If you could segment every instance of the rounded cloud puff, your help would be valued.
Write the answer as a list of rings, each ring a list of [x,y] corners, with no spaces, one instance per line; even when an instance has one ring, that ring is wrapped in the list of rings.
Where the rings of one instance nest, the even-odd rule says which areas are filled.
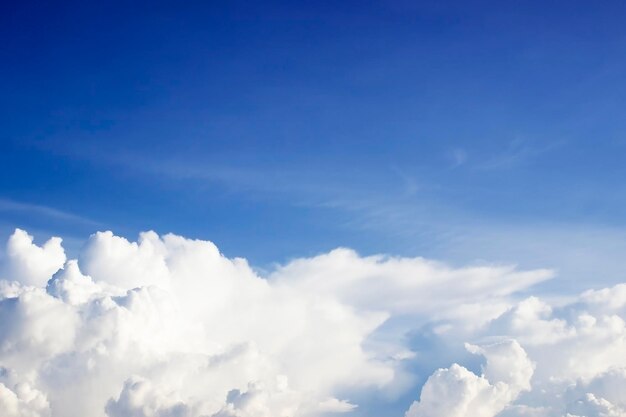
[[[481,347],[467,344],[467,349],[473,353],[484,355],[487,361],[481,376],[476,375],[458,364],[454,364],[450,368],[437,370],[428,380],[422,389],[420,401],[414,402],[406,413],[406,417],[490,417],[497,414],[518,397],[519,393],[530,389],[530,380],[532,376],[534,367],[521,346],[515,341],[508,341]]]
[[[61,244],[62,240],[57,237],[51,238],[40,247],[33,243],[33,237],[26,232],[20,229],[16,229],[7,242],[5,253],[5,259],[0,268],[0,279],[14,280],[27,285],[40,286],[44,286],[52,274],[62,267],[66,259],[65,253]]]
[[[108,232],[93,234],[76,260],[67,260],[58,237],[38,247],[27,233],[18,229],[8,240],[0,269],[0,415],[12,417],[305,417],[344,413],[367,416],[367,393],[377,392],[391,404],[428,377],[416,402],[388,415],[461,417],[582,415],[623,416],[626,360],[626,299],[623,287],[587,292],[569,303],[554,307],[538,298],[519,299],[517,293],[553,275],[549,270],[522,271],[502,265],[457,268],[421,258],[363,257],[348,249],[339,249],[312,258],[296,259],[262,278],[242,259],[226,259],[212,242],[143,232],[136,243]],[[481,373],[469,371],[477,359],[469,359],[466,350],[484,360]]]

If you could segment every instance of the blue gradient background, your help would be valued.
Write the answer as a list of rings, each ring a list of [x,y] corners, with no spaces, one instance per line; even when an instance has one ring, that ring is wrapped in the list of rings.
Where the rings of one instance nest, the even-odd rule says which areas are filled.
[[[63,236],[71,252],[94,230],[111,229],[130,238],[147,229],[212,240],[229,256],[244,256],[262,270],[294,257],[311,255],[343,245],[362,252],[434,257],[452,263],[513,262],[525,267],[550,267],[561,271],[558,279],[544,285],[543,291],[575,291],[622,280],[626,247],[626,129],[626,2],[546,1],[216,2],[125,2],[3,3],[0,17],[0,231],[6,235],[15,227],[24,227],[40,239],[51,234]]]

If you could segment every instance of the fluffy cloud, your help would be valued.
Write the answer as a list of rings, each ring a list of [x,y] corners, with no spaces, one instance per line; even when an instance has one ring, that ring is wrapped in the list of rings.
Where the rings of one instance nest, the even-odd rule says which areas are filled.
[[[396,315],[405,314],[425,314],[431,319],[434,312],[441,314],[466,302],[494,301],[552,277],[552,271],[548,270],[519,271],[510,266],[480,266],[460,268],[452,268],[442,263],[421,258],[403,258],[380,256],[361,257],[352,250],[341,248],[313,258],[296,260],[280,268],[271,275],[270,279],[278,283],[286,283],[305,292],[311,292],[338,299],[347,304],[360,309],[386,311]]]
[[[586,292],[570,301],[554,306],[536,297],[529,297],[513,304],[503,313],[473,331],[470,337],[480,340],[509,338],[524,346],[525,354],[535,363],[535,370],[527,382],[517,394],[522,393],[516,401],[505,401],[489,410],[473,411],[458,415],[517,417],[527,416],[540,417],[567,416],[571,417],[626,416],[626,298],[624,294],[624,284],[611,288]],[[489,356],[485,354],[488,362],[484,374],[479,377],[466,370],[460,371],[458,364],[453,367],[461,384],[479,381],[483,391],[492,389],[493,381],[506,381],[505,377],[520,375],[516,370],[518,361],[503,355],[500,359],[502,374],[489,376]],[[460,320],[449,320],[446,329],[448,342],[452,343],[458,334],[468,337],[460,328],[464,322]],[[424,408],[424,400],[429,401],[432,397],[429,379],[423,388],[421,403],[415,403],[410,412]],[[468,405],[459,400],[438,401],[451,408],[455,403],[471,408],[473,401]],[[461,396],[465,400],[477,398],[481,391],[476,394],[466,388]],[[432,383],[443,384],[440,374],[446,370],[439,370],[431,378],[436,377]],[[499,395],[489,394],[491,400],[497,399]],[[527,381],[525,376],[518,381]],[[483,399],[480,404],[488,404]],[[445,415],[456,415],[451,412]]]
[[[133,377],[125,381],[121,394],[117,400],[113,399],[109,400],[105,408],[106,413],[111,417],[185,417],[190,415],[189,407],[181,401],[174,399],[176,396],[171,393],[161,391],[157,388],[153,387],[150,381],[143,378]]]
[[[0,267],[0,415],[14,417],[261,417],[318,416],[341,413],[369,415],[359,401],[372,392],[392,403],[409,389],[420,390],[416,381],[427,379],[414,405],[388,415],[465,417],[520,416],[624,416],[626,392],[626,286],[588,292],[558,306],[536,297],[520,299],[518,293],[553,275],[549,270],[521,271],[511,266],[489,265],[456,268],[427,259],[378,256],[362,257],[348,249],[339,249],[312,258],[296,259],[262,278],[242,259],[226,259],[211,242],[146,232],[134,243],[108,232],[93,234],[77,259],[67,260],[59,238],[52,238],[39,247],[27,233],[18,229],[9,239]]]
[[[519,393],[530,388],[530,380],[533,373],[534,367],[521,346],[516,341],[507,341],[481,347],[472,345],[467,345],[468,350],[473,353],[484,355],[487,361],[482,375],[478,376],[458,364],[454,364],[450,368],[437,370],[428,380],[422,389],[420,401],[414,402],[406,413],[406,417],[491,417],[497,414],[518,397]]]
[[[64,262],[64,253],[50,243],[38,248],[23,231],[16,231],[9,241],[4,267],[8,278],[0,286],[0,365],[18,375],[19,379],[46,394],[53,416],[211,416],[218,413],[245,416],[315,415],[324,412],[345,412],[354,408],[347,398],[335,398],[336,391],[388,385],[394,380],[394,364],[364,349],[363,342],[389,315],[384,311],[358,312],[334,298],[304,292],[292,286],[274,283],[258,276],[243,259],[226,259],[211,242],[189,240],[173,235],[142,234],[138,242],[129,242],[109,232],[94,234],[77,260]],[[2,395],[8,407],[16,408],[15,391],[4,386],[15,395]]]
[[[1,382],[0,384],[0,412],[3,417],[39,417],[50,416],[50,412],[49,405],[44,394],[34,389],[28,383],[22,383],[15,386],[12,390]]]
[[[33,243],[33,237],[26,232],[20,229],[16,229],[7,242],[3,261],[0,268],[0,279],[12,280],[17,281],[25,285],[44,286],[52,274],[62,267],[66,259],[65,253],[61,244],[62,240],[57,237],[51,238],[40,247]]]

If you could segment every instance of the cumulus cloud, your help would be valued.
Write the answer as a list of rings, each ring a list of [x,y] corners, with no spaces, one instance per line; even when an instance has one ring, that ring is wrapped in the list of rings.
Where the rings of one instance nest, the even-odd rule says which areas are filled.
[[[355,408],[346,398],[335,398],[335,391],[387,385],[394,380],[394,365],[363,348],[363,342],[389,315],[384,310],[360,313],[335,298],[306,293],[290,285],[277,284],[257,276],[244,259],[226,259],[211,242],[191,240],[172,235],[142,234],[138,242],[130,242],[109,232],[93,234],[78,260],[64,261],[63,250],[56,250],[57,239],[38,248],[23,231],[17,231],[9,240],[4,270],[16,272],[1,284],[0,364],[45,394],[54,416],[211,416],[217,413],[250,416],[312,415],[324,412],[344,412]],[[58,264],[38,262],[47,256]]]
[[[26,232],[20,229],[16,229],[7,242],[3,260],[0,271],[0,279],[13,280],[26,285],[39,286],[44,286],[51,275],[62,267],[66,259],[65,253],[61,244],[63,240],[55,236],[51,238],[41,246],[38,246],[33,243],[33,237]]]
[[[530,380],[533,373],[533,365],[520,345],[515,341],[508,341],[480,347],[473,345],[466,346],[469,351],[476,354],[484,355],[487,361],[482,374],[478,376],[458,364],[454,364],[449,368],[437,370],[428,380],[422,389],[420,401],[414,402],[406,413],[406,417],[492,417],[501,411],[509,404],[516,399],[520,392],[530,389]]]
[[[530,297],[514,303],[502,314],[471,333],[471,337],[481,340],[489,340],[506,338],[514,340],[522,346],[528,357],[535,364],[532,376],[515,401],[509,401],[497,412],[498,406],[485,414],[471,412],[466,415],[478,415],[508,417],[532,416],[537,417],[570,416],[588,417],[599,416],[626,416],[626,335],[624,283],[611,288],[588,291],[568,302],[552,305],[536,297]],[[516,374],[515,361],[502,360],[500,368],[508,377]],[[456,331],[463,322],[451,320],[447,325],[448,332],[453,334],[447,340],[453,340]],[[505,378],[489,375],[486,367],[483,376],[488,383]],[[464,380],[477,380],[477,375],[466,372]],[[455,401],[447,401],[446,405],[451,406]],[[483,382],[485,389],[490,388]]]
[[[314,257],[294,260],[261,278],[244,259],[224,257],[212,242],[146,232],[135,243],[106,231],[92,235],[77,259],[67,260],[59,238],[52,238],[39,247],[27,233],[18,229],[9,239],[0,266],[0,416],[41,417],[310,417],[334,414],[370,415],[360,402],[366,393],[379,392],[390,402],[410,389],[419,394],[412,405],[390,415],[413,417],[567,416],[622,416],[626,407],[626,285],[588,292],[558,306],[536,297],[519,299],[519,293],[553,275],[549,270],[522,271],[512,266],[488,265],[455,268],[429,259],[380,256],[363,257],[351,250],[342,248]]]
[[[279,283],[287,282],[305,292],[312,292],[331,297],[336,297],[343,302],[363,310],[373,309],[398,314],[427,314],[429,318],[435,312],[442,314],[447,311],[456,309],[461,304],[489,300],[493,301],[521,290],[552,277],[553,271],[546,269],[519,271],[511,266],[479,266],[460,268],[452,268],[442,263],[422,258],[403,258],[378,255],[367,257],[361,257],[353,250],[341,248],[313,258],[295,260],[277,270],[269,278]]]
[[[190,415],[189,407],[181,401],[176,399],[175,394],[162,391],[152,385],[150,381],[139,377],[130,377],[125,383],[119,398],[109,400],[105,408],[106,413],[111,417],[185,417]]]
[[[0,383],[0,412],[3,417],[39,417],[50,416],[50,412],[49,405],[44,394],[39,391],[34,389],[27,383],[20,383],[11,389],[2,383]]]

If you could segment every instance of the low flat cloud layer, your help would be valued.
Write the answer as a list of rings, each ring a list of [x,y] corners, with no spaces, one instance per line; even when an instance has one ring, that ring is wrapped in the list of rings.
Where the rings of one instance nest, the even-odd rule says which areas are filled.
[[[360,400],[373,391],[390,404],[412,391],[415,401],[394,415],[410,417],[626,417],[626,284],[587,292],[557,304],[536,297],[520,296],[535,284],[554,277],[551,270],[522,270],[506,265],[454,267],[427,259],[380,256],[363,257],[345,247],[311,258],[296,259],[261,278],[244,259],[224,257],[213,243],[146,231],[134,243],[107,231],[92,235],[77,259],[67,259],[60,238],[52,238],[39,247],[27,233],[17,229],[8,241],[0,262],[0,416],[8,417],[308,417],[344,414],[371,415]]]

